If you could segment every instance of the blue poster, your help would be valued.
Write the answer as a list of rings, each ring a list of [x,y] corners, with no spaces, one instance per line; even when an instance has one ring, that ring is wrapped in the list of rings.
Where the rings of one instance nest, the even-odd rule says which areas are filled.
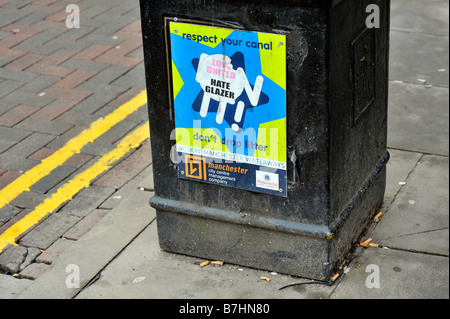
[[[184,179],[280,196],[287,196],[286,131],[286,35],[265,33],[176,22],[170,22],[170,48],[176,136],[176,148],[180,178]]]

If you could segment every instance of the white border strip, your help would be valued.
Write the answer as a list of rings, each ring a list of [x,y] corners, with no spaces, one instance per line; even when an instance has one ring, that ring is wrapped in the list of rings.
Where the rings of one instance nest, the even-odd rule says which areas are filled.
[[[198,156],[207,157],[229,161],[230,163],[235,162],[273,168],[283,170],[287,170],[287,165],[285,162],[281,162],[272,160],[258,158],[250,156],[242,155],[219,151],[200,148],[189,146],[181,145],[177,144],[176,146],[177,152],[180,152]]]

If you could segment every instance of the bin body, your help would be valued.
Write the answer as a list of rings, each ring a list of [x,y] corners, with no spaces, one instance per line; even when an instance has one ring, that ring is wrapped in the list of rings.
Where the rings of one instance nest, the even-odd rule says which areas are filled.
[[[389,36],[389,0],[363,0],[319,1],[299,0],[259,1],[141,0],[141,13],[154,175],[155,195],[149,202],[157,211],[158,236],[161,248],[167,251],[326,281],[357,241],[383,201],[386,181],[386,164],[389,158],[386,145],[387,133],[388,60]],[[255,188],[254,180],[230,181],[232,187],[185,177],[190,164],[181,163],[176,130],[181,112],[187,110],[201,113],[202,100],[207,94],[199,79],[184,74],[195,74],[210,57],[228,57],[227,53],[203,54],[192,60],[193,71],[186,67],[182,70],[175,60],[192,53],[180,50],[175,41],[190,39],[189,45],[199,45],[195,33],[182,30],[198,30],[209,36],[201,38],[204,43],[220,45],[220,38],[225,39],[235,29],[242,46],[256,42],[261,55],[272,52],[276,59],[265,68],[279,75],[278,65],[286,71],[277,84],[285,89],[276,94],[265,77],[258,101],[286,100],[279,106],[285,109],[285,138],[281,156],[287,167],[279,175],[276,188]],[[371,3],[379,7],[380,28],[367,28],[366,20],[370,13],[365,10]],[[198,86],[198,105],[174,99],[177,94],[187,94],[186,85]],[[201,154],[190,158],[201,163],[193,171],[210,175],[209,162],[202,163]],[[248,96],[257,91],[257,79],[248,77]],[[222,124],[240,133],[244,127],[231,126],[226,112]],[[248,76],[252,63],[243,49]],[[236,71],[237,58],[234,54],[230,59],[234,65],[231,71]],[[217,28],[217,41],[209,31],[209,27]],[[248,121],[255,112],[246,109]],[[285,47],[282,55],[274,48]],[[273,170],[266,177],[270,183]],[[239,110],[237,99],[234,107]]]

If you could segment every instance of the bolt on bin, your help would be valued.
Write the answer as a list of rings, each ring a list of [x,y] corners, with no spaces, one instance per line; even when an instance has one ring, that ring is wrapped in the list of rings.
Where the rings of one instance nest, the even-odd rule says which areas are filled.
[[[387,148],[387,111],[390,2],[385,0],[295,0],[259,1],[141,0],[141,13],[154,175],[155,195],[149,202],[157,211],[157,225],[160,247],[166,251],[319,280],[329,280],[363,232],[383,201],[386,183],[386,165],[389,159]],[[378,9],[371,17],[369,7]],[[376,23],[368,24],[369,19],[377,19]]]

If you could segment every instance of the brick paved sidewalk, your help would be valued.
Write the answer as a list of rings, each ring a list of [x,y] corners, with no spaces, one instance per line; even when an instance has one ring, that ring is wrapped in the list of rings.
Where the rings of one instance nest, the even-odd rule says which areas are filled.
[[[0,0],[0,190],[51,155],[73,138],[89,127],[92,122],[109,114],[145,89],[145,83],[139,9],[139,0]],[[66,249],[97,221],[115,207],[126,194],[125,190],[146,177],[151,169],[150,141],[146,140],[140,148],[128,154],[125,159],[95,180],[70,202],[22,235],[17,241],[20,246],[10,246],[0,254],[0,273],[14,274],[20,278],[35,279],[49,267],[53,259]],[[103,155],[115,148],[117,142],[147,120],[147,108],[144,104],[139,110],[118,123],[102,136],[82,148],[80,153],[73,156],[12,201],[0,208],[0,235],[52,194],[67,181],[88,167]],[[80,28],[66,28],[67,4],[77,4],[80,9]]]

